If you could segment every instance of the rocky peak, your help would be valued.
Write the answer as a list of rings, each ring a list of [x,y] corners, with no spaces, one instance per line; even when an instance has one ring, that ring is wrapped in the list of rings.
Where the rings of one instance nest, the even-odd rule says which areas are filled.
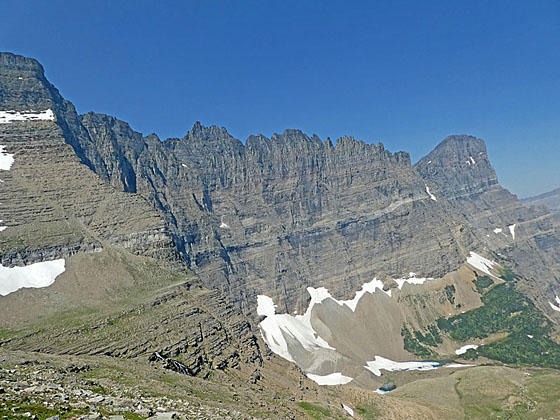
[[[423,178],[436,184],[441,192],[449,198],[483,192],[498,184],[497,176],[489,161],[484,141],[475,137],[467,135],[454,135],[446,138],[431,152],[414,166]]]

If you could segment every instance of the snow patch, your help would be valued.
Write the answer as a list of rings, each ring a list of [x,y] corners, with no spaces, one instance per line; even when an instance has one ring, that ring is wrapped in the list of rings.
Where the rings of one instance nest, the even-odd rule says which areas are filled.
[[[510,232],[513,240],[515,240],[515,230],[516,224],[513,224],[508,226]]]
[[[426,184],[425,186],[426,192],[433,201],[437,201],[437,199],[430,191],[429,187]]]
[[[446,364],[445,367],[448,368],[458,368],[469,367],[473,367],[477,365],[471,364],[464,364],[456,363],[452,363],[450,364]]]
[[[493,276],[490,271],[496,265],[500,265],[495,262],[487,259],[471,251],[470,255],[467,259],[467,263],[475,268],[480,271],[491,276]]]
[[[54,112],[50,109],[46,109],[48,110],[38,112],[30,111],[25,112],[15,111],[0,111],[0,124],[5,123],[9,123],[17,121],[26,121],[49,120],[54,120]]]
[[[476,162],[472,156],[469,156],[469,158],[473,165],[477,164],[476,163]]]
[[[366,362],[365,368],[373,373],[374,375],[379,376],[381,375],[381,370],[394,371],[421,370],[432,370],[437,368],[441,364],[438,362],[428,361],[418,362],[414,361],[406,362],[398,362],[379,356],[375,356],[375,360]]]
[[[374,390],[374,392],[379,394],[382,395],[386,394],[387,393],[391,391],[383,390],[381,388],[377,388],[379,389]]]
[[[529,334],[526,336],[531,339],[535,337],[534,336]]]
[[[354,379],[343,375],[339,372],[335,372],[327,375],[317,375],[309,373],[305,373],[307,377],[315,382],[319,385],[326,385],[330,386],[339,385],[343,385],[348,383]]]
[[[4,170],[6,171],[10,170],[14,162],[14,155],[12,154],[6,153],[5,150],[6,146],[2,145],[0,145],[0,170]]]
[[[181,162],[182,167],[187,168],[189,167],[185,164],[183,163],[182,163]]]
[[[228,226],[225,222],[222,221],[219,227],[222,228],[229,228],[229,224]]]
[[[499,233],[502,233],[502,228],[496,228],[492,231],[497,234]]]
[[[371,282],[365,283],[360,291],[356,292],[355,296],[352,300],[340,301],[333,298],[329,293],[329,297],[334,300],[339,304],[348,306],[353,312],[356,310],[357,305],[359,301],[365,293],[373,294],[377,288],[391,297],[391,290],[387,291],[383,290],[383,282],[374,278]]]
[[[275,310],[276,306],[271,298],[265,295],[257,295],[257,314],[260,316],[271,316],[275,315]]]
[[[397,282],[399,290],[402,289],[403,285],[406,283],[418,285],[424,284],[423,283],[428,280],[433,280],[433,278],[417,278],[415,273],[411,272],[410,272],[408,278],[394,279],[396,283]]]
[[[466,345],[456,350],[455,352],[457,355],[461,355],[466,353],[469,349],[473,349],[474,350],[478,348],[478,345]]]
[[[343,403],[342,406],[343,409],[352,417],[354,417],[354,413],[353,409]]]
[[[46,287],[52,284],[59,275],[65,271],[65,259],[59,259],[55,260],[35,263],[25,266],[5,267],[0,264],[0,295],[5,296],[22,288],[39,288]]]
[[[560,312],[560,306],[559,306],[556,305],[549,301],[549,304],[553,310]],[[557,295],[555,299],[558,304],[559,305],[560,305],[560,299]]]
[[[295,362],[290,354],[284,334],[290,336],[299,342],[305,350],[310,351],[321,348],[325,349],[334,350],[329,344],[314,331],[311,322],[311,313],[314,305],[321,302],[325,298],[330,296],[326,288],[321,288],[315,289],[309,286],[307,290],[311,297],[311,301],[306,311],[303,315],[275,314],[275,306],[271,298],[261,294],[257,299],[258,301],[257,314],[267,316],[259,325],[262,337],[272,352],[289,361]]]

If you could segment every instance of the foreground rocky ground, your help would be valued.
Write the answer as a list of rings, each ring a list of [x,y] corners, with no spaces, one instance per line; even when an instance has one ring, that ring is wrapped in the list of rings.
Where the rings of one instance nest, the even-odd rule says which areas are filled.
[[[560,373],[556,370],[497,366],[482,366],[465,369],[443,369],[424,373],[412,371],[405,380],[403,373],[387,374],[387,379],[404,384],[388,394],[382,395],[351,387],[319,387],[303,378],[298,370],[285,363],[270,363],[262,379],[253,385],[244,372],[219,375],[206,379],[195,378],[162,369],[160,363],[141,360],[125,360],[108,357],[80,357],[4,351],[0,355],[0,419],[28,419],[45,420],[51,417],[81,419],[139,420],[148,418],[157,419],[352,419],[342,406],[342,402],[352,409],[356,419],[560,419]]]

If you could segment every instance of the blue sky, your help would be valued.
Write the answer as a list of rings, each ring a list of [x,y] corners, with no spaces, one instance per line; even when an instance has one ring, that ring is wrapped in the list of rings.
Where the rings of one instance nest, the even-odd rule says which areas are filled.
[[[248,135],[261,133],[267,136],[291,127],[334,139],[346,134],[370,142],[382,141],[390,151],[408,150],[415,162],[449,134],[471,134],[486,140],[491,158],[502,184],[522,197],[560,187],[560,2],[556,1],[346,1],[59,1],[2,0],[0,23],[0,49],[38,58],[44,66],[48,77],[81,113],[93,111],[114,115],[130,123],[133,128],[146,134],[156,132],[161,138],[182,136],[199,119],[203,124],[225,126],[235,137],[245,140]]]

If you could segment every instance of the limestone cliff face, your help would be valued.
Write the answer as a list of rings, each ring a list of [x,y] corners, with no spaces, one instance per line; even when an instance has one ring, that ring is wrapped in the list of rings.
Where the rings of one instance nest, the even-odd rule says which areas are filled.
[[[415,168],[424,179],[436,185],[455,212],[463,215],[473,227],[488,249],[495,251],[515,262],[515,270],[530,280],[525,286],[525,291],[535,299],[545,309],[550,312],[546,303],[560,288],[560,231],[558,218],[544,207],[526,207],[512,194],[499,185],[496,174],[489,161],[484,142],[476,137],[464,136],[449,136],[431,152],[416,164]]]
[[[293,129],[272,137],[252,136],[244,144],[231,136],[224,128],[202,126],[198,122],[183,138],[160,141],[154,136],[142,137],[125,123],[104,115],[86,114],[81,119],[92,141],[91,147],[100,152],[105,162],[92,167],[100,176],[123,191],[135,191],[146,197],[163,212],[180,250],[193,268],[209,287],[223,290],[248,311],[254,310],[255,294],[260,293],[272,294],[284,309],[303,308],[307,299],[306,286],[325,286],[341,297],[351,293],[375,276],[399,277],[412,271],[431,276],[442,275],[460,265],[468,248],[477,241],[462,217],[453,217],[444,198],[433,200],[427,192],[426,183],[412,167],[407,153],[392,154],[383,148],[345,137],[338,140],[336,145]]]
[[[75,152],[80,147],[71,147],[79,136],[87,136],[72,105],[61,98],[58,92],[44,77],[42,67],[33,59],[2,53],[0,57],[0,110],[21,112],[52,110],[54,114],[52,120],[33,121],[16,121],[0,124],[0,142],[5,153],[13,155],[14,162],[9,170],[0,171],[1,190],[0,214],[6,229],[0,233],[0,263],[4,265],[18,265],[68,256],[80,251],[102,250],[104,243],[121,246],[133,253],[175,259],[177,253],[161,215],[141,196],[120,192],[109,186],[80,162]]]

